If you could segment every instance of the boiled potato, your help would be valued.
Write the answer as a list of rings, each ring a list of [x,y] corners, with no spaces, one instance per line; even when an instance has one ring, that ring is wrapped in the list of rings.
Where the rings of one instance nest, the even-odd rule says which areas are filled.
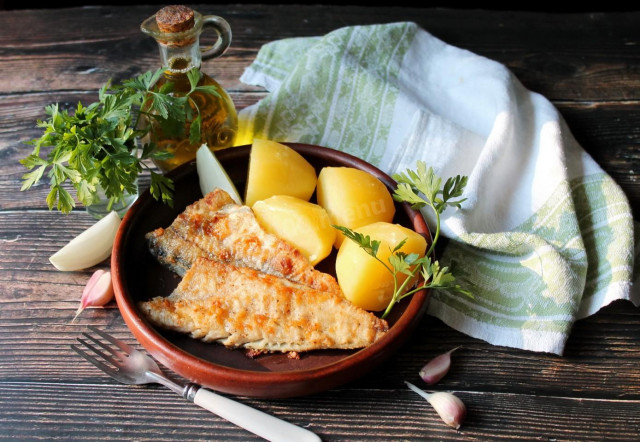
[[[325,167],[319,172],[317,187],[317,203],[327,210],[333,224],[344,226],[353,229],[378,221],[391,222],[395,213],[395,206],[390,192],[382,182],[366,171],[348,167]],[[345,238],[343,234],[338,232],[334,245],[338,249]]]
[[[265,230],[280,237],[298,249],[308,258],[313,266],[330,254],[337,232],[332,226],[328,215],[324,209],[318,205],[298,198],[285,195],[276,195],[254,203],[252,208],[259,222]]]
[[[347,239],[340,248],[336,260],[336,274],[338,282],[346,298],[359,307],[372,311],[380,311],[386,308],[393,295],[394,287],[393,275],[378,261],[367,253],[356,243]],[[381,242],[377,255],[380,260],[391,267],[388,261],[391,251],[400,242],[406,238],[406,242],[400,250],[407,254],[416,253],[423,257],[427,244],[424,237],[414,231],[399,225],[385,222],[377,222],[353,230],[368,236],[373,240],[377,240]],[[398,279],[399,286],[406,279],[407,275],[399,274]]]
[[[293,149],[283,144],[268,140],[255,139],[251,147],[245,200],[245,204],[251,206],[257,201],[262,200],[274,195],[289,195],[308,201],[316,188],[317,177],[314,167]]]

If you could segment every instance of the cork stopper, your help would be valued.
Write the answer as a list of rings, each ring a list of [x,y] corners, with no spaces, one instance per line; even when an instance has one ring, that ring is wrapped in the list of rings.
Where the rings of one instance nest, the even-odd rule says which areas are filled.
[[[156,14],[156,22],[161,32],[168,33],[184,32],[194,27],[194,11],[190,8],[184,5],[170,5],[159,10]]]

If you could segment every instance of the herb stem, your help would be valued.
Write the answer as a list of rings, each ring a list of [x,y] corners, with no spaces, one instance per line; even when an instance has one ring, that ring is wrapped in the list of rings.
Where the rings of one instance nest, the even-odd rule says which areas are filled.
[[[407,286],[414,278],[416,274],[420,267],[419,265],[416,265],[409,276],[406,278],[399,288],[397,286],[397,273],[387,267],[388,270],[393,274],[394,282],[394,291],[391,299],[384,312],[381,316],[382,320],[386,318],[394,306],[397,302],[404,298],[402,295]],[[411,293],[414,293],[423,287],[420,287],[411,291]]]
[[[434,205],[430,201],[429,206],[433,211],[435,215],[436,221],[436,230],[430,246],[425,255],[430,257],[432,253],[439,238],[440,234],[440,214],[439,212]]]

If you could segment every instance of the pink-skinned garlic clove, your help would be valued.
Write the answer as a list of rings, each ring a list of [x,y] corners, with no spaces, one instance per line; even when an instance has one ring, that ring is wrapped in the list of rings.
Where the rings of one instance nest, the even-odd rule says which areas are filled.
[[[83,290],[80,307],[77,310],[72,322],[76,320],[76,319],[84,309],[88,307],[103,306],[112,300],[114,296],[110,271],[97,270],[91,277]]]
[[[445,392],[435,392],[430,395],[430,399],[428,401],[446,424],[458,430],[466,417],[466,407],[460,398],[451,393]]]
[[[420,370],[419,375],[426,384],[433,385],[442,379],[449,371],[451,364],[451,353],[452,353],[461,347],[457,347],[443,354],[437,356],[431,360]]]
[[[467,412],[466,407],[460,398],[449,392],[443,392],[427,393],[410,383],[405,381],[406,385],[412,390],[428,401],[441,418],[444,423],[456,429],[460,428],[466,417]]]

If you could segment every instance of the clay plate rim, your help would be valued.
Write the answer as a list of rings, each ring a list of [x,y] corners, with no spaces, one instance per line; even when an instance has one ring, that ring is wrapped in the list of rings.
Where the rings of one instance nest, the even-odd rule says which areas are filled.
[[[111,262],[115,297],[120,311],[126,324],[140,344],[162,364],[192,382],[226,393],[255,397],[278,398],[306,395],[328,390],[356,379],[380,364],[400,347],[409,336],[426,310],[428,291],[423,290],[413,295],[410,300],[395,307],[404,309],[400,317],[392,323],[389,331],[383,338],[371,345],[330,363],[309,369],[284,371],[257,371],[240,369],[205,360],[175,345],[163,336],[141,316],[127,285],[122,267],[128,252],[127,245],[128,233],[136,218],[142,216],[143,209],[154,201],[147,190],[140,197],[124,217],[115,239]],[[391,189],[395,188],[395,181],[376,167],[354,156],[330,148],[300,143],[282,143],[291,147],[308,159],[321,164],[347,166],[365,170],[377,177]],[[413,229],[431,241],[430,232],[424,219],[419,212],[413,210],[409,205],[396,203],[397,211],[402,209]],[[222,164],[248,157],[250,149],[248,145],[220,151],[216,155]],[[195,163],[191,162],[172,171],[170,175],[176,182],[188,175],[195,173]]]

